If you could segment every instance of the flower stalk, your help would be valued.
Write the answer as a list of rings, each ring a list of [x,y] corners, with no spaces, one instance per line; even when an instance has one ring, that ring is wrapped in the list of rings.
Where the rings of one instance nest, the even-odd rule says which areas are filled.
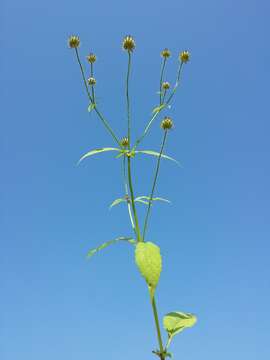
[[[135,258],[136,264],[147,284],[149,291],[159,350],[153,351],[161,360],[171,357],[171,353],[168,353],[168,348],[175,334],[187,327],[191,327],[196,322],[196,318],[193,314],[178,312],[168,313],[163,319],[163,325],[168,334],[168,341],[164,347],[155,297],[156,286],[157,287],[162,267],[162,259],[159,248],[156,244],[145,241],[150,215],[154,201],[158,200],[169,201],[160,197],[154,197],[157,186],[158,178],[160,171],[161,159],[176,160],[164,154],[164,150],[168,136],[168,132],[173,126],[173,121],[169,116],[165,116],[161,122],[161,127],[163,131],[162,141],[159,152],[151,150],[137,150],[138,147],[148,134],[155,120],[163,110],[168,109],[179,85],[180,77],[183,65],[189,61],[190,55],[186,50],[180,53],[178,59],[180,63],[178,68],[175,86],[170,91],[170,83],[164,80],[165,67],[168,59],[171,55],[170,51],[166,48],[161,52],[162,60],[159,82],[159,106],[154,109],[151,117],[145,126],[141,136],[135,140],[132,147],[132,123],[130,104],[130,80],[132,60],[132,55],[136,45],[132,36],[128,35],[123,39],[122,46],[123,50],[127,52],[128,57],[125,84],[127,135],[120,140],[116,135],[110,124],[100,111],[96,103],[96,94],[95,90],[96,80],[94,76],[94,64],[96,61],[96,55],[91,53],[86,57],[90,65],[90,76],[87,80],[83,66],[80,58],[78,49],[80,45],[80,40],[78,36],[70,36],[68,43],[70,48],[75,50],[76,58],[78,62],[87,96],[90,103],[89,111],[94,110],[97,116],[101,121],[107,131],[118,147],[108,147],[95,149],[88,152],[82,156],[79,162],[93,155],[105,152],[112,151],[117,153],[116,159],[122,157],[122,173],[124,185],[124,196],[115,200],[111,205],[111,207],[122,202],[126,202],[129,217],[132,230],[134,233],[134,239],[129,236],[121,236],[107,242],[87,252],[89,257],[110,245],[119,242],[124,242],[132,244],[135,248]],[[136,196],[134,189],[133,175],[132,170],[133,159],[138,153],[157,157],[151,189],[149,196]],[[140,226],[138,212],[136,206],[139,202],[147,206],[143,229]]]

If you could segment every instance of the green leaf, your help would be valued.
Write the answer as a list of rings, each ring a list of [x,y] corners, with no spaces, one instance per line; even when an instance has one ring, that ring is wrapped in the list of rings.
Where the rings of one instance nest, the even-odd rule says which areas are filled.
[[[78,164],[83,160],[86,158],[94,155],[97,154],[104,152],[113,151],[119,151],[117,152],[121,151],[121,149],[109,147],[105,148],[103,148],[95,149],[90,151],[85,154],[79,159]]]
[[[167,347],[168,347],[173,337],[178,333],[182,331],[186,328],[191,327],[196,323],[197,319],[195,315],[190,313],[176,312],[173,312],[166,314],[163,319],[163,325],[168,334],[168,340]]]
[[[113,206],[114,206],[119,204],[123,202],[125,202],[128,200],[125,198],[119,198],[115,200],[114,200],[110,206],[111,209]]]
[[[125,154],[126,153],[122,151],[114,158],[119,158]]]
[[[160,275],[162,268],[162,259],[160,253],[160,248],[152,242],[138,242],[136,246],[135,253],[135,258],[136,264],[140,272],[146,281],[148,285],[150,290],[151,296],[153,296],[155,289],[158,284]]]
[[[149,150],[137,150],[139,151],[135,151],[135,153],[141,153],[154,156],[159,157],[160,155],[160,153],[155,151]],[[178,161],[174,159],[173,158],[163,154],[161,154],[161,157],[165,159],[171,160],[175,162],[179,165],[180,165]]]
[[[111,245],[120,241],[126,241],[132,244],[136,244],[136,240],[130,237],[119,237],[113,240],[108,241],[99,246],[88,251],[87,256],[89,258],[91,257],[98,252],[103,249]]]
[[[135,200],[135,201],[139,201],[144,203],[147,204],[149,203],[150,199],[150,197],[148,196],[138,196],[140,197],[136,197]],[[151,201],[161,201],[169,203],[170,203],[172,202],[164,198],[160,197],[155,197],[151,199],[153,200]],[[145,199],[148,201],[142,201],[140,200],[144,200]]]
[[[95,103],[91,103],[88,107],[88,112],[90,112],[95,108],[96,104]]]
[[[149,203],[148,201],[145,201],[141,199],[134,199],[134,202],[138,202],[142,203],[146,205],[150,204]]]
[[[154,108],[152,112],[154,114],[161,111],[161,110],[167,105],[163,104],[159,106]]]

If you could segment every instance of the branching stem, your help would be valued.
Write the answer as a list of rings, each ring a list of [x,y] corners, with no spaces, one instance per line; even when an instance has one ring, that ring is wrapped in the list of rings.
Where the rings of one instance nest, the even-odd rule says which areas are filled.
[[[159,345],[160,359],[163,360],[164,360],[164,351],[162,338],[160,328],[158,314],[155,299],[154,295],[151,299],[151,303],[154,316],[155,323],[157,334],[158,341]]]
[[[95,104],[93,99],[90,94],[86,79],[84,70],[82,64],[80,60],[79,53],[77,48],[75,48],[76,56],[78,63],[79,64],[83,80],[88,97],[90,101],[90,103],[94,105],[94,109],[100,119],[107,130],[111,135],[115,141],[119,146],[121,146],[120,142],[112,129],[108,122],[100,112],[97,108],[97,105]]]
[[[144,224],[143,235],[143,240],[145,240],[145,236],[150,213],[152,206],[152,200],[153,198],[156,185],[159,172],[161,158],[164,148],[166,142],[167,134],[168,130],[165,130],[164,133],[161,147],[159,155],[157,161],[156,169],[150,196],[148,206]]]

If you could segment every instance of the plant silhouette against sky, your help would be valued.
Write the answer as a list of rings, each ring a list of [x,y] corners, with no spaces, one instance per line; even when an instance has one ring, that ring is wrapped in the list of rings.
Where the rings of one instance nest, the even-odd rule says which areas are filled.
[[[87,60],[90,65],[90,75],[88,79],[82,64],[79,52],[80,40],[78,36],[71,36],[68,41],[69,47],[74,50],[77,61],[79,65],[88,100],[88,112],[95,112],[114,142],[116,147],[110,147],[95,149],[88,152],[80,158],[79,162],[94,155],[105,152],[115,152],[122,164],[122,174],[124,186],[124,196],[114,200],[111,207],[125,202],[132,230],[132,236],[122,236],[106,242],[96,248],[89,251],[88,257],[92,256],[99,251],[112,244],[122,241],[129,243],[134,247],[136,264],[147,284],[156,328],[158,349],[151,351],[162,360],[173,355],[168,350],[174,336],[185,329],[194,325],[197,320],[194,314],[176,311],[166,314],[163,318],[163,326],[167,333],[167,341],[163,342],[155,297],[155,291],[158,284],[162,266],[162,260],[159,247],[154,243],[146,241],[146,234],[153,203],[157,201],[170,202],[166,199],[155,196],[155,192],[162,159],[178,162],[163,153],[170,130],[173,126],[173,120],[166,114],[163,118],[160,125],[163,132],[162,140],[159,151],[145,150],[140,147],[155,121],[165,110],[169,110],[179,84],[183,67],[190,59],[189,51],[184,51],[179,54],[176,81],[173,88],[165,78],[165,71],[168,60],[171,56],[170,50],[166,48],[160,53],[162,59],[159,83],[158,102],[151,115],[140,137],[134,140],[132,136],[132,119],[130,107],[130,98],[129,87],[132,58],[136,45],[133,37],[129,35],[123,39],[122,47],[127,54],[127,65],[125,91],[126,103],[127,133],[122,137],[118,137],[108,121],[102,113],[96,100],[94,68],[97,58],[95,54],[91,53],[87,56]],[[138,155],[146,155],[156,157],[156,165],[149,194],[137,196],[133,186],[132,159]],[[137,209],[138,204],[146,205],[146,213],[144,219],[139,219]]]

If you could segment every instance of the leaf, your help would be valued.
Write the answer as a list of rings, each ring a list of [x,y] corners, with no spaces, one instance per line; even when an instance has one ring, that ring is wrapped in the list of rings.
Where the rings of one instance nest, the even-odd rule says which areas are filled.
[[[139,199],[134,199],[135,202],[139,202],[144,204],[147,205],[149,204],[149,202]]]
[[[162,268],[162,259],[160,253],[160,248],[152,242],[138,242],[136,246],[135,253],[135,258],[136,264],[140,272],[146,281],[148,285],[150,290],[151,296],[153,296],[155,289],[158,284],[160,275]]]
[[[95,103],[91,103],[88,107],[88,112],[90,112],[95,108],[96,104]]]
[[[148,196],[138,196],[140,197],[136,197],[135,200],[136,201],[140,201],[144,203],[148,204],[150,200],[150,197]],[[172,202],[164,198],[160,197],[155,197],[151,199],[153,200],[151,201],[161,201],[169,203],[170,203]],[[142,201],[140,200],[144,200],[145,199],[149,201]]]
[[[160,153],[155,151],[149,150],[137,150],[139,151],[135,151],[135,153],[141,153],[154,156],[159,157],[160,155]],[[175,162],[179,165],[180,165],[178,161],[174,159],[173,158],[163,154],[161,154],[161,157],[165,159],[171,160]]]
[[[120,241],[126,241],[132,244],[136,244],[136,240],[130,237],[119,237],[113,240],[108,241],[99,246],[88,251],[87,256],[89,258],[91,257],[98,252],[103,249],[111,245]]]
[[[152,112],[154,114],[161,111],[161,110],[167,105],[163,104],[159,106],[154,108]]]
[[[197,319],[195,315],[190,313],[176,312],[173,312],[166,314],[163,319],[163,325],[168,334],[169,340],[168,338],[168,343],[167,347],[168,347],[173,337],[178,333],[182,331],[186,328],[191,327],[196,323]]]
[[[125,152],[121,151],[120,154],[119,154],[114,158],[119,158],[125,154]]]
[[[85,154],[79,159],[78,164],[83,160],[86,158],[91,156],[97,154],[104,152],[113,151],[119,151],[117,152],[121,151],[121,149],[109,147],[105,148],[103,148],[95,149],[90,151]]]
[[[121,202],[125,202],[128,200],[125,198],[119,198],[115,200],[114,200],[110,206],[110,208],[111,208],[116,205],[120,204]]]

